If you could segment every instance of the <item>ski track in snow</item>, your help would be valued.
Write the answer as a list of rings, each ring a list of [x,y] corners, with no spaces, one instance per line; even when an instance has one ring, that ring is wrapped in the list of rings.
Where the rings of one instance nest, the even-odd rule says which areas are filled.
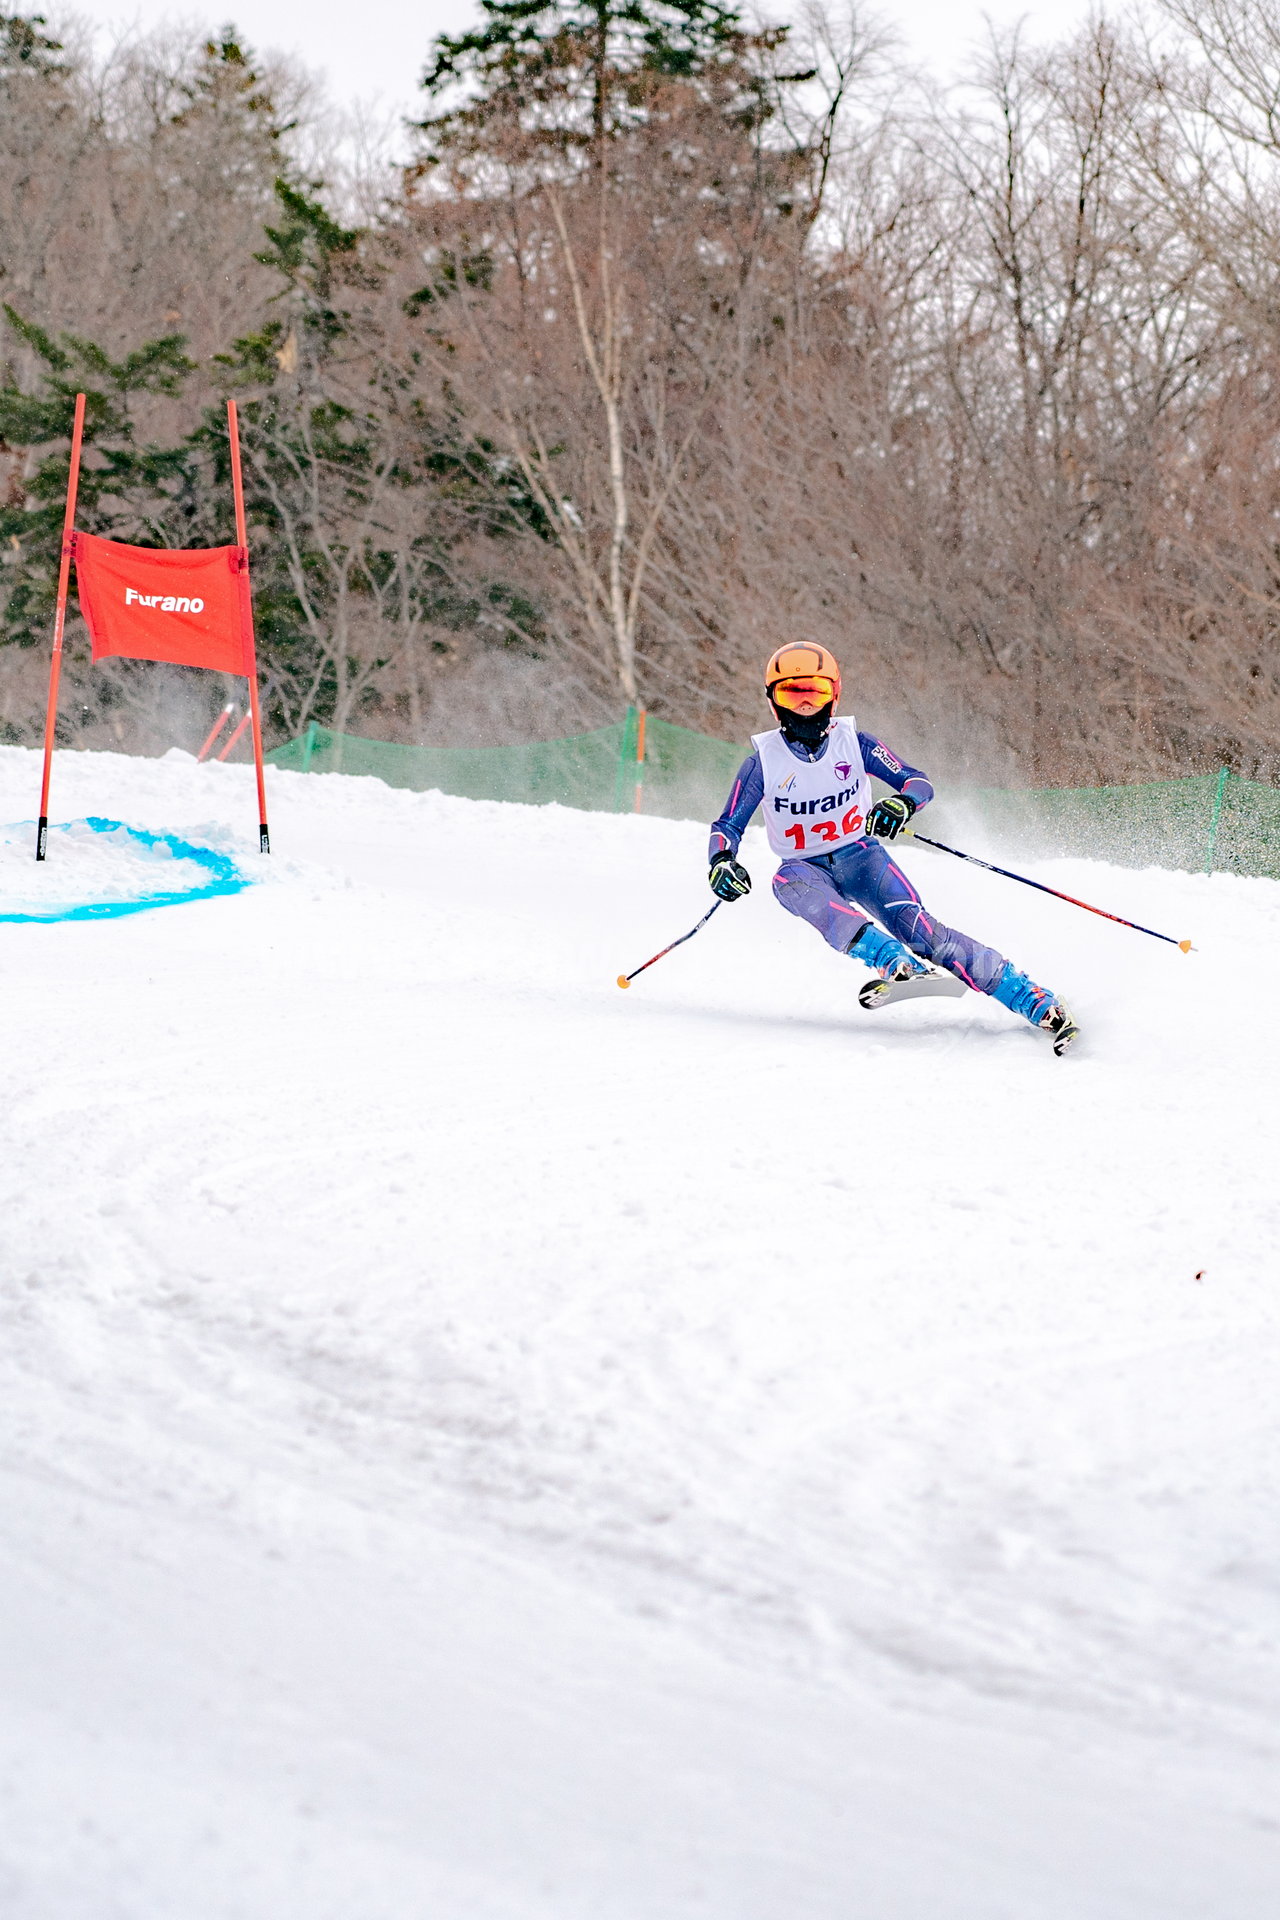
[[[269,773],[274,856],[257,857],[251,769],[64,753],[54,765],[53,819],[99,814],[229,851],[259,882],[244,893],[107,922],[0,927],[7,1024],[0,1242],[0,1637],[7,1675],[0,1739],[0,1912],[26,1919],[625,1920],[866,1916],[871,1920],[1269,1920],[1280,1898],[1277,1228],[1274,994],[1280,972],[1280,885],[1059,860],[1030,872],[1197,945],[1191,957],[919,848],[901,856],[934,911],[1000,946],[1072,1003],[1085,1037],[1069,1058],[976,997],[861,1013],[852,968],[772,904],[763,836],[745,843],[757,891],[621,995],[613,983],[705,910],[704,826],[392,792],[375,781]],[[0,820],[32,818],[39,756],[0,749]],[[1,905],[58,888],[56,835],[44,870],[0,868]]]

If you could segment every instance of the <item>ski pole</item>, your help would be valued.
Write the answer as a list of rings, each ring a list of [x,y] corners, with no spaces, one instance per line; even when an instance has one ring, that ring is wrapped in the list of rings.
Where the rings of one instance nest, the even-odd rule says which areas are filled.
[[[708,911],[689,932],[670,944],[629,974],[617,976],[617,985],[621,988],[628,988],[634,978],[678,947],[688,941],[701,929],[724,902],[718,898]]]
[[[901,837],[911,837],[926,845],[942,851],[996,874],[1024,884],[1119,924],[1175,945],[1184,953],[1192,952],[1192,943],[1190,939],[1180,941],[1092,905],[1051,887],[988,862],[927,837],[910,828],[905,828]]]

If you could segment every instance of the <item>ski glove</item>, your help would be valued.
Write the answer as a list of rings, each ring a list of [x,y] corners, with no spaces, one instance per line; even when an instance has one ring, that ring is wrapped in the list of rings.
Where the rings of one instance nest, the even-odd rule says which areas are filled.
[[[877,801],[868,812],[866,819],[866,827],[869,834],[881,839],[893,841],[910,820],[917,808],[915,800],[905,794],[896,794]]]
[[[719,899],[730,902],[740,899],[751,891],[751,882],[748,871],[726,852],[721,852],[712,863],[709,872],[709,885]]]

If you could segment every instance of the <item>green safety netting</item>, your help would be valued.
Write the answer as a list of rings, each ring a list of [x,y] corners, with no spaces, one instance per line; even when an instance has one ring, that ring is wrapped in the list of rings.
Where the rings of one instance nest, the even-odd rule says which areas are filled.
[[[1149,865],[1280,878],[1280,790],[1235,776],[1223,768],[1219,773],[1165,781],[1093,788],[1006,790],[982,789],[947,795],[931,807],[924,830],[945,839],[948,823],[959,833],[979,819],[985,832],[1006,848],[1016,845],[1047,854],[1091,856],[1134,867]]]
[[[641,811],[670,818],[709,820],[720,811],[745,749],[651,717],[644,723],[642,762],[639,717],[634,709],[620,723],[569,738],[495,748],[443,748],[396,745],[333,732],[318,725],[266,756],[276,766],[304,771],[371,775],[394,787],[439,791],[467,798],[542,804],[551,802],[596,811]],[[1150,865],[1280,877],[1280,790],[1222,771],[1216,774],[1120,786],[1062,789],[949,791],[929,809],[927,832],[936,837],[984,835],[972,851],[1019,847],[1029,852],[1089,855],[1132,866]]]
[[[639,718],[634,708],[621,723],[562,739],[493,748],[444,748],[395,745],[332,732],[317,725],[265,757],[274,765],[306,771],[372,775],[392,786],[421,790],[433,789],[468,798],[543,804],[553,802],[591,811],[633,811],[639,784],[643,811],[672,818],[711,818],[721,807],[730,781],[741,762],[744,749],[650,717],[644,722],[644,764],[638,764]]]

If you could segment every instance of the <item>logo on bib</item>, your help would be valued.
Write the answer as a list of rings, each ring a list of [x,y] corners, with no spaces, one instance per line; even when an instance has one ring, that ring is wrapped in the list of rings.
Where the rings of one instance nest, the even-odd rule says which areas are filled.
[[[839,779],[847,780],[852,771],[851,763],[845,762],[841,762],[835,764],[835,771]]]
[[[840,810],[857,797],[858,789],[856,783],[838,792],[798,801],[790,801],[785,798],[786,787],[773,794],[773,811],[777,813],[789,811],[793,815],[809,815]]]

